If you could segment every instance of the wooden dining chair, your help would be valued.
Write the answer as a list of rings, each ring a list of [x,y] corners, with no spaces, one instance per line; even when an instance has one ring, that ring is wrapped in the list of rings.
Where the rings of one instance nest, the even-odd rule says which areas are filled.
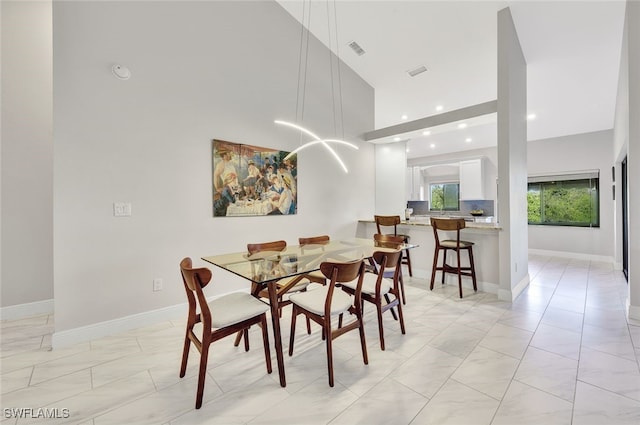
[[[391,234],[395,236],[401,236],[404,240],[405,244],[409,242],[409,235],[397,233],[397,225],[401,223],[400,215],[390,216],[374,215],[374,219],[376,224],[377,233],[382,234],[386,234],[383,232],[384,228],[393,228],[393,233],[385,233],[387,234]],[[402,258],[402,264],[406,264],[408,269],[409,275],[411,277],[413,276],[412,271],[411,259],[409,249],[404,250]],[[403,304],[405,301],[403,298]]]
[[[345,263],[327,262],[321,263],[320,268],[323,274],[329,281],[327,285],[315,290],[291,295],[290,299],[293,304],[293,309],[290,336],[289,355],[293,355],[296,322],[296,318],[299,314],[303,314],[321,326],[325,335],[329,385],[334,387],[333,356],[332,352],[333,340],[352,330],[358,329],[359,331],[364,364],[368,364],[368,358],[365,339],[364,326],[362,318],[362,305],[361,292],[364,276],[364,264],[363,260]],[[351,313],[356,319],[345,325],[332,330],[332,319],[338,316],[342,317],[343,313]],[[336,285],[357,280],[352,296]]]
[[[404,236],[400,235],[396,236],[392,235],[386,235],[378,233],[379,234],[374,234],[374,246],[395,249],[400,249],[405,242]],[[398,279],[401,292],[402,303],[406,305],[406,298],[403,277],[402,268],[400,264],[399,276]],[[383,270],[382,272],[385,278],[393,278],[395,272],[388,270]],[[371,264],[374,273],[377,273],[376,263],[375,262]]]
[[[379,272],[376,274],[365,272],[361,290],[362,296],[362,300],[376,305],[381,350],[385,350],[385,346],[383,324],[383,313],[390,310],[394,320],[399,320],[402,334],[405,334],[405,328],[402,309],[402,304],[400,300],[399,278],[401,266],[400,261],[402,254],[400,250],[390,252],[388,251],[376,251],[373,255],[373,259]],[[342,283],[343,290],[351,294],[355,294],[357,283],[356,281]],[[392,278],[386,278],[388,270],[391,274]],[[398,314],[395,313],[394,306],[398,308]],[[391,294],[394,299],[389,299]]]
[[[212,276],[211,271],[206,268],[192,268],[192,260],[187,257],[180,262],[180,269],[188,301],[189,309],[179,378],[185,377],[191,342],[200,353],[200,361],[195,408],[199,409],[202,404],[209,349],[211,343],[230,335],[243,331],[245,338],[245,349],[248,350],[248,331],[251,326],[256,324],[261,325],[267,372],[271,373],[272,369],[267,327],[266,312],[270,308],[252,296],[245,293],[231,293],[207,302],[203,289],[210,283]],[[201,331],[193,329],[198,322],[202,324]]]
[[[445,273],[452,273],[458,275],[459,296],[463,299],[462,284],[462,276],[467,276],[471,277],[474,291],[477,291],[477,283],[473,255],[473,242],[462,240],[460,238],[460,231],[465,228],[465,223],[464,219],[438,219],[431,217],[431,225],[433,229],[435,241],[435,248],[430,287],[433,290],[436,273],[438,271],[442,271],[442,284],[445,284]],[[441,240],[439,233],[441,231],[456,231],[456,239],[452,240],[451,239]],[[457,257],[457,262],[456,266],[451,266],[447,264],[447,251],[453,251]],[[465,250],[467,251],[470,265],[465,267],[461,266],[461,258],[460,253]],[[437,265],[440,251],[443,251],[443,264],[441,267]]]
[[[301,237],[298,239],[302,254],[313,252],[317,250],[323,250],[325,245],[329,244],[331,238],[327,235],[320,236],[306,237]],[[312,272],[303,275],[311,282],[320,283],[318,284],[326,285],[326,279],[320,270]]]

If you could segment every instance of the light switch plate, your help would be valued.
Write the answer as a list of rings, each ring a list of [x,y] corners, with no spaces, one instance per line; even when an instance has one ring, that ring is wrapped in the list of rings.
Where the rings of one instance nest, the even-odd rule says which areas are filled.
[[[114,202],[113,205],[113,215],[116,217],[128,217],[132,215],[132,208],[131,203],[123,202]]]

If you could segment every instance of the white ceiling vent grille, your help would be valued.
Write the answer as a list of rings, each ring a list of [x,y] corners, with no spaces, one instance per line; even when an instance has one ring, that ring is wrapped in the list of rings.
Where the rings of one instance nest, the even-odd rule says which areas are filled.
[[[412,77],[414,77],[422,73],[427,71],[427,68],[424,66],[420,66],[412,70],[407,71],[408,74]]]
[[[349,41],[348,45],[358,56],[362,56],[365,52],[363,48],[356,42],[354,41],[350,42]]]

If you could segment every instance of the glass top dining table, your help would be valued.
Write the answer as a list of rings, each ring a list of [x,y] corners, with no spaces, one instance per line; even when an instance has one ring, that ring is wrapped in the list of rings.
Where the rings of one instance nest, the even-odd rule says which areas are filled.
[[[258,284],[262,284],[312,272],[320,269],[320,264],[325,261],[345,262],[371,258],[375,251],[392,249],[375,245],[373,240],[357,238],[342,240],[330,241],[325,244],[316,244],[288,246],[284,251],[263,251],[250,255],[246,252],[226,254],[205,257],[201,259]],[[402,244],[401,249],[413,248],[408,244]]]
[[[343,240],[330,241],[322,244],[315,244],[288,246],[284,251],[263,251],[250,255],[246,251],[242,252],[202,257],[203,260],[248,280],[252,282],[252,292],[256,297],[260,288],[266,287],[268,290],[277,361],[280,383],[282,387],[286,387],[286,382],[278,306],[277,289],[277,282],[283,279],[297,276],[301,276],[320,269],[320,264],[325,261],[344,262],[371,259],[376,251],[403,249],[409,249],[417,246],[409,244],[396,245],[392,247],[376,245],[373,239],[352,238]],[[240,339],[236,338],[236,346]]]

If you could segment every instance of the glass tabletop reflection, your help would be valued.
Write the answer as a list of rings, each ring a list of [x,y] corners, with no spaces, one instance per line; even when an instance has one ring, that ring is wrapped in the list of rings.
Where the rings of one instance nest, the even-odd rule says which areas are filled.
[[[202,257],[204,261],[208,262],[246,279],[261,284],[315,271],[320,270],[320,264],[325,261],[343,262],[354,261],[371,257],[375,251],[384,250],[392,250],[392,248],[375,246],[374,241],[369,239],[353,238],[354,239],[330,241],[325,244],[316,244],[288,246],[284,251],[262,251],[249,256],[248,252],[243,252]],[[403,245],[402,250],[410,247],[407,245]]]

